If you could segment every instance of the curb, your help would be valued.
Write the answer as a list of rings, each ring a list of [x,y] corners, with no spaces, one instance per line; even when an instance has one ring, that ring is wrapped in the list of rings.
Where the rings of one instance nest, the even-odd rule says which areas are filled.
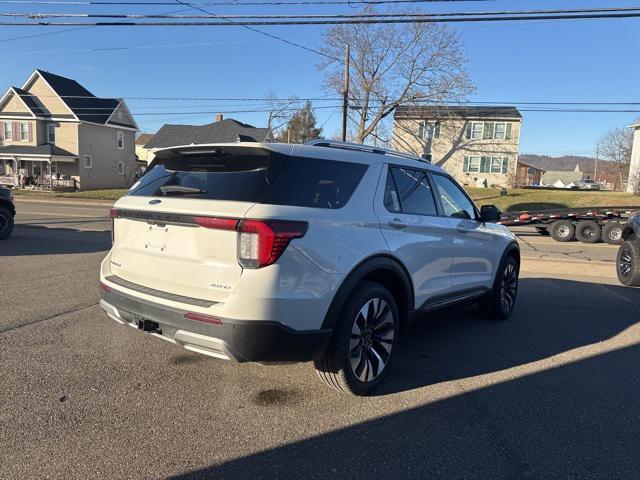
[[[61,198],[53,197],[49,199],[40,197],[36,198],[29,198],[18,195],[14,197],[14,202],[19,203],[30,203],[53,204],[87,205],[111,207],[117,200],[101,200],[93,199],[71,198]]]

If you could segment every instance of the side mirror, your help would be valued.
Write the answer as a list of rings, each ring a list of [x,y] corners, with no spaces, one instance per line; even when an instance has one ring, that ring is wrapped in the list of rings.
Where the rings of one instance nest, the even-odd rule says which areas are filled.
[[[494,223],[499,221],[501,217],[502,212],[499,208],[493,205],[485,205],[481,207],[481,221],[484,222]]]

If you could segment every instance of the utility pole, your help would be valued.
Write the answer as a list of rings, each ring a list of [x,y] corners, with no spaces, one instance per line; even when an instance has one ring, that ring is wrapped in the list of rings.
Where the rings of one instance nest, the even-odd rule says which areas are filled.
[[[350,67],[349,52],[349,46],[348,43],[345,47],[344,70],[343,102],[343,110],[342,133],[342,141],[346,141],[347,135],[347,116],[349,104],[348,98],[349,92],[349,71]]]
[[[597,174],[599,155],[599,144],[597,144],[596,147],[595,167],[594,176],[594,181],[597,181]]]

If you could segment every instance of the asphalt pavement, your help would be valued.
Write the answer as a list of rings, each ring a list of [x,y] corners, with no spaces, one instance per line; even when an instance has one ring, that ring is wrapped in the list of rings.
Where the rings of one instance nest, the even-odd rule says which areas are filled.
[[[480,318],[472,306],[416,316],[385,386],[373,398],[353,398],[338,394],[320,384],[310,364],[270,366],[231,363],[196,355],[107,319],[98,307],[98,265],[109,247],[107,206],[50,205],[19,201],[16,234],[0,245],[0,478],[214,478],[218,479],[303,478],[563,478],[580,479],[637,478],[640,470],[638,400],[640,396],[640,290],[617,285],[612,263],[615,247],[547,244],[549,239],[522,234],[524,260],[518,303],[510,321],[494,322]]]

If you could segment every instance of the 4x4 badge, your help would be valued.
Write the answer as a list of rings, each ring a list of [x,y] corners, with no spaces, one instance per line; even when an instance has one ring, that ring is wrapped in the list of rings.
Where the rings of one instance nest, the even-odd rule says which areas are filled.
[[[151,205],[156,205],[161,203],[161,200],[158,199],[154,199],[147,202]]]

